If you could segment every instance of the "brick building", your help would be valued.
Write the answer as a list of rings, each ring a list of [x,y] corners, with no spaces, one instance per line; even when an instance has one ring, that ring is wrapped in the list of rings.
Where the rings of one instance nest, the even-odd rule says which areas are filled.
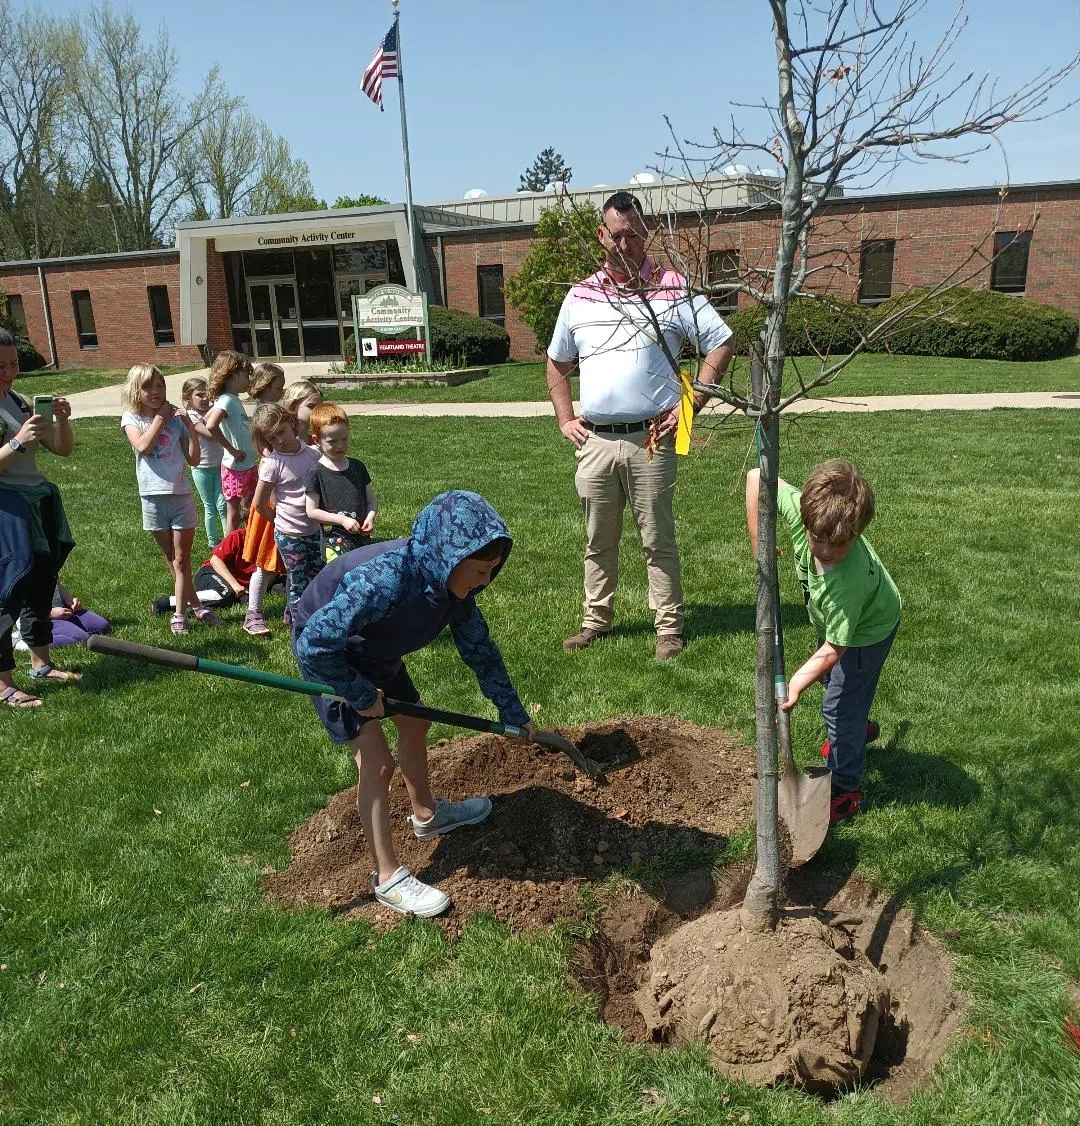
[[[225,347],[236,347],[257,358],[338,359],[350,330],[350,296],[389,281],[427,292],[432,302],[466,310],[506,325],[514,357],[536,355],[534,335],[502,298],[503,281],[515,273],[527,252],[539,214],[553,202],[551,195],[521,193],[415,207],[418,260],[414,269],[405,206],[399,205],[179,224],[175,249],[0,264],[0,290],[7,294],[9,314],[22,323],[39,353],[60,367],[124,367],[143,358],[160,363],[192,363]],[[829,266],[812,283],[868,303],[944,278],[968,263],[958,278],[1080,313],[1080,181],[1016,186],[1004,194],[995,187],[830,198],[816,227],[814,248]],[[721,282],[738,268],[770,263],[777,237],[776,179],[742,174],[711,182],[703,198],[680,183],[634,186],[648,215],[673,215],[686,259],[700,263],[702,275]],[[574,190],[575,201],[598,205],[613,188]]]

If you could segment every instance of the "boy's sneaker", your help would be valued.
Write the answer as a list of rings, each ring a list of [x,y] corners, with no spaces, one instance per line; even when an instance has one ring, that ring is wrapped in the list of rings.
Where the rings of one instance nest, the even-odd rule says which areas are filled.
[[[844,820],[858,814],[861,808],[862,796],[861,792],[847,792],[837,794],[832,797],[830,809],[830,824]]]
[[[488,797],[474,797],[455,802],[436,799],[435,812],[431,818],[426,821],[419,821],[412,815],[408,816],[408,821],[418,839],[425,839],[450,832],[458,828],[483,822],[490,814],[493,805]]]
[[[252,636],[259,637],[264,637],[269,636],[271,632],[266,623],[264,615],[260,612],[252,611],[249,610],[245,616],[243,627],[244,631]]]
[[[415,878],[406,867],[401,866],[381,885],[376,883],[377,873],[371,873],[371,886],[376,899],[379,903],[402,915],[412,914],[421,917],[431,917],[440,914],[450,906],[450,899],[445,893]]]
[[[867,724],[865,741],[867,745],[874,743],[880,737],[880,726],[874,721],[870,720]],[[827,740],[821,745],[820,752],[823,758],[827,760],[830,752],[830,745]]]

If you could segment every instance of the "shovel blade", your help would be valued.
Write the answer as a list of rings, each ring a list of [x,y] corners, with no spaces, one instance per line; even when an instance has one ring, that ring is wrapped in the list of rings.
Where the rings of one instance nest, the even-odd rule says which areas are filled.
[[[536,741],[557,750],[567,755],[578,769],[584,773],[594,777],[603,773],[603,767],[594,760],[584,755],[574,743],[562,736],[550,731],[543,730],[536,732],[535,737]]]
[[[785,772],[778,782],[778,813],[788,832],[792,850],[791,867],[800,867],[817,853],[825,839],[830,825],[831,772],[822,768],[812,768],[805,773],[797,768]]]

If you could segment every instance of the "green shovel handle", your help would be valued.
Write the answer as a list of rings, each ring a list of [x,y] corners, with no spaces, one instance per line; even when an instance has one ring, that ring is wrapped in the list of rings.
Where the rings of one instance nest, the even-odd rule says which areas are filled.
[[[109,655],[157,664],[187,671],[196,671],[304,694],[343,700],[330,685],[206,659],[192,654],[137,643],[103,635],[93,635],[88,642],[88,648]],[[519,726],[384,697],[384,710],[387,715],[403,715],[488,733],[527,738],[527,732]]]

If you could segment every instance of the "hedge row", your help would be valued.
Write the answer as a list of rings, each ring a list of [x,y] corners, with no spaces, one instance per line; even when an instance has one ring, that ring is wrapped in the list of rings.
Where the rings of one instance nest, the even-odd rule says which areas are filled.
[[[894,297],[872,308],[830,297],[821,299],[797,298],[792,301],[787,320],[787,354],[798,355],[822,352],[844,353],[855,347],[863,334],[909,306],[914,306],[910,316],[876,339],[870,350],[898,354],[1023,361],[1055,359],[1073,352],[1080,327],[1076,317],[1064,310],[991,291],[958,287],[942,295],[928,298],[926,289],[917,289]],[[757,304],[727,315],[737,350],[744,354],[758,337],[765,320],[765,309]]]
[[[457,366],[484,366],[504,363],[509,358],[510,346],[509,335],[504,328],[478,316],[459,310],[433,305],[429,308],[430,340],[433,360]],[[356,344],[352,333],[346,337],[344,359],[351,363],[356,359]]]

